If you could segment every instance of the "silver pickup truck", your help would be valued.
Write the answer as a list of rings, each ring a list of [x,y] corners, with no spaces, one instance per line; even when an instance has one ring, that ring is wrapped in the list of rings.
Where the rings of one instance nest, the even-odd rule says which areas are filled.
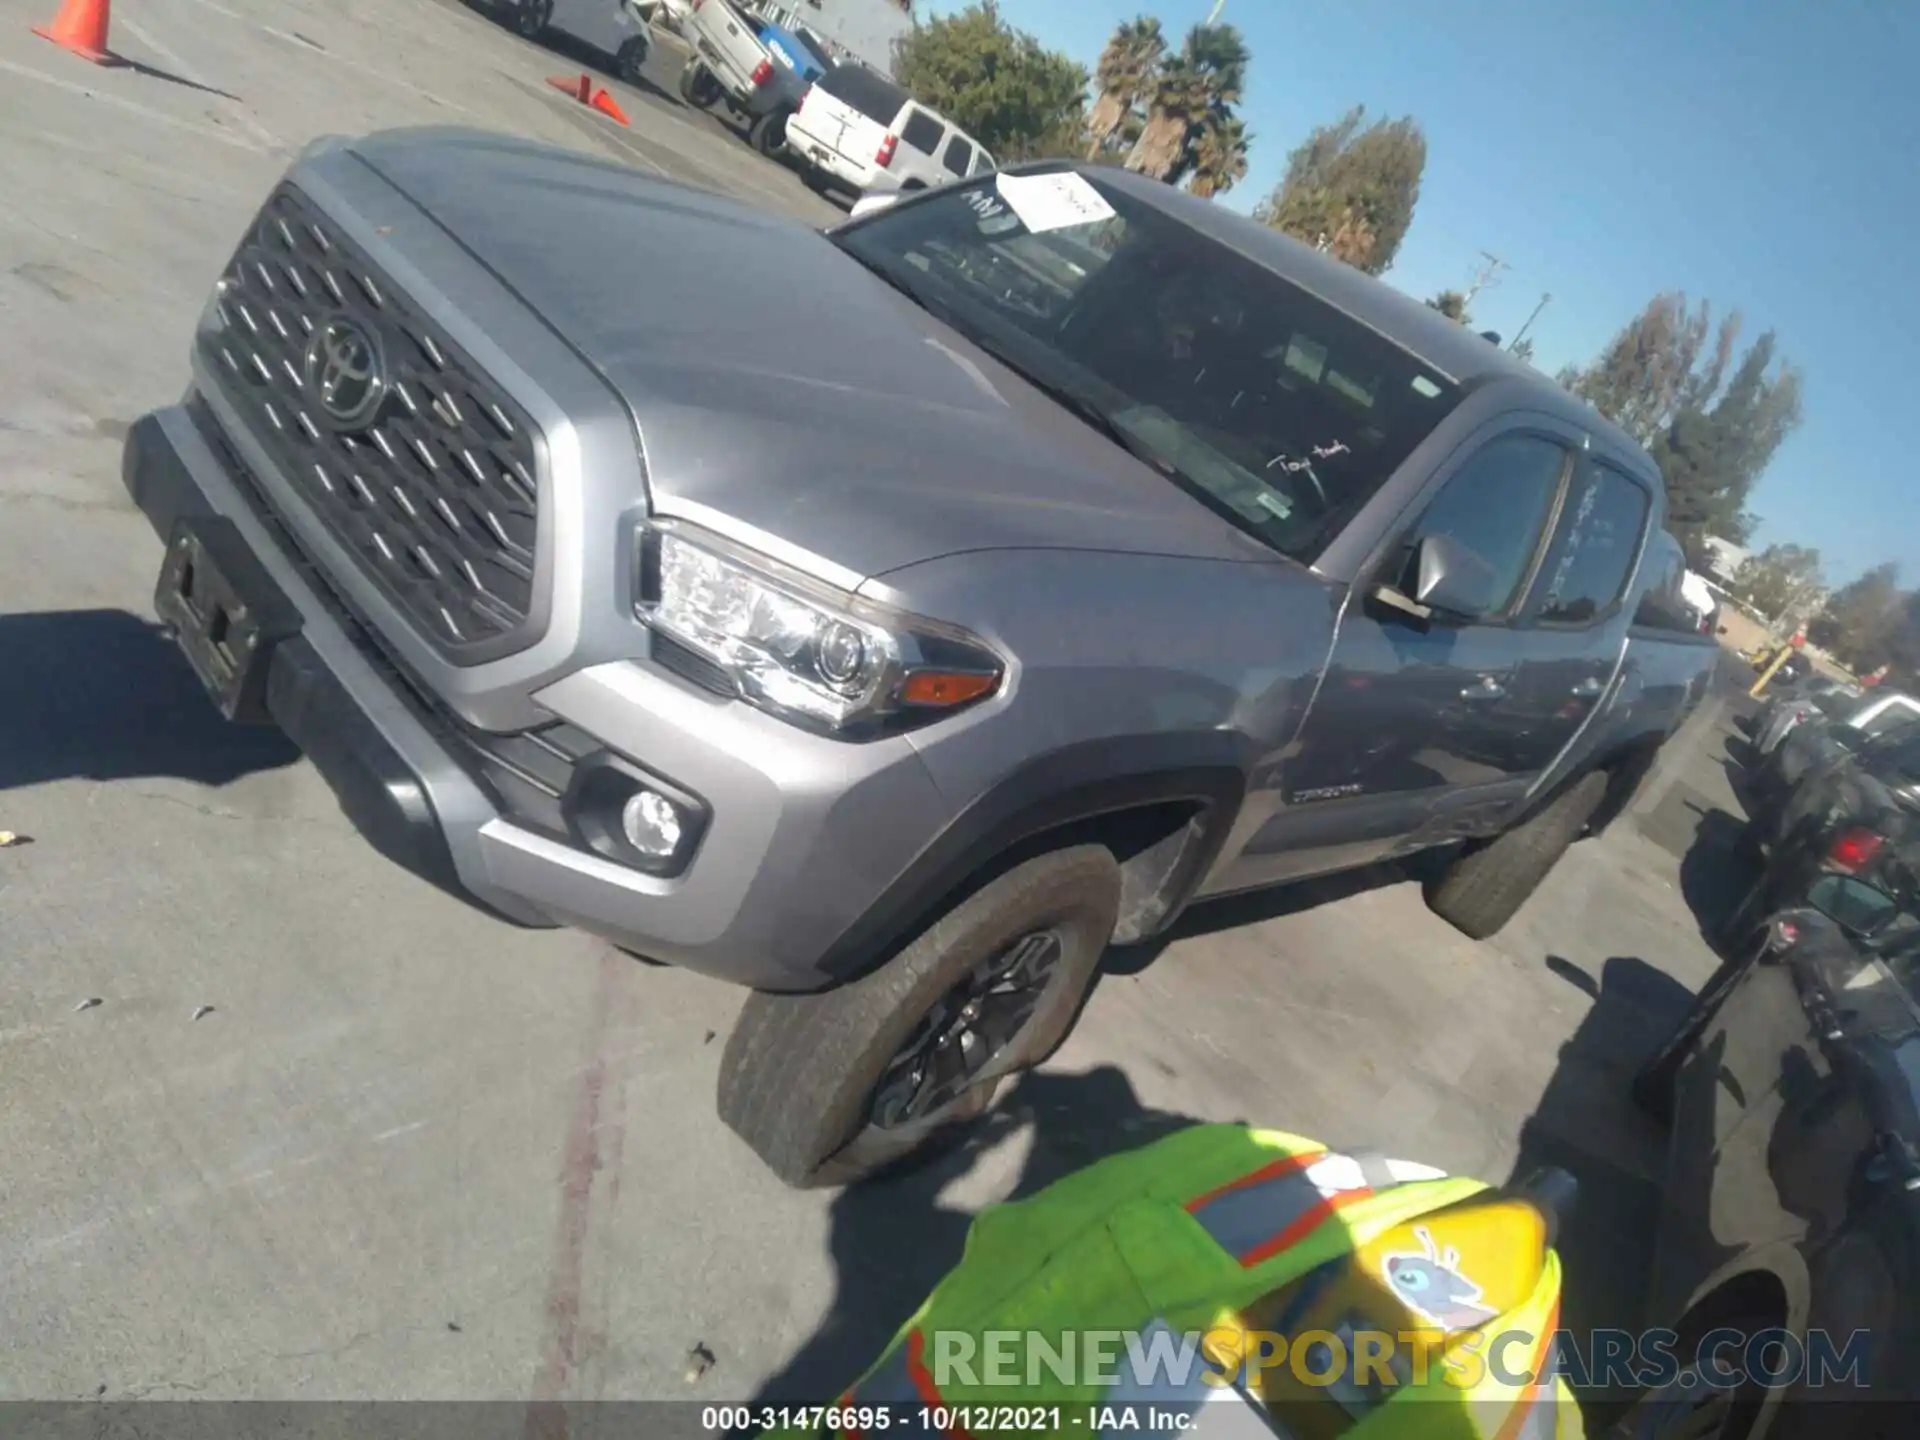
[[[827,56],[777,52],[760,38],[765,24],[728,0],[695,0],[682,29],[693,50],[682,69],[678,84],[681,99],[698,109],[723,104],[748,125],[748,141],[761,153],[775,158],[784,152],[786,121],[798,108],[812,78],[819,73]]]
[[[373,845],[423,878],[521,925],[566,925],[753,990],[722,1058],[720,1113],[784,1179],[810,1185],[868,1172],[988,1105],[996,1087],[1063,1039],[1106,947],[1163,935],[1191,902],[1434,849],[1433,910],[1475,937],[1504,925],[1572,843],[1613,815],[1702,693],[1718,650],[1688,628],[1659,472],[1638,445],[1543,376],[1415,300],[1246,218],[1123,170],[1051,164],[1010,169],[919,194],[827,233],[598,159],[475,131],[423,130],[318,142],[300,157],[241,237],[193,336],[188,394],[130,428],[124,480],[164,543],[155,605],[223,714],[278,725],[302,747]]]

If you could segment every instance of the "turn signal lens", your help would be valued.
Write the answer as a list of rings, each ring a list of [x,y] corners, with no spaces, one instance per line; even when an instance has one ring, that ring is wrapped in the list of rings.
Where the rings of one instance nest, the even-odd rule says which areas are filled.
[[[907,704],[938,707],[950,707],[966,703],[990,694],[998,686],[999,676],[992,674],[921,671],[909,674],[902,685],[901,698]]]

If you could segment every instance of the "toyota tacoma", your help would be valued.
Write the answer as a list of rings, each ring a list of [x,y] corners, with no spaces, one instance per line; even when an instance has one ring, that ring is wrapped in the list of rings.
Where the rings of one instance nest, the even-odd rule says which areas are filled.
[[[1162,935],[1192,902],[1432,849],[1431,908],[1476,938],[1503,926],[1571,843],[1615,814],[1704,689],[1716,650],[1689,627],[1659,472],[1631,438],[1484,338],[1337,261],[1224,209],[1123,171],[1042,162],[963,181],[823,232],[598,159],[491,134],[438,128],[315,142],[265,200],[203,310],[183,401],[140,418],[125,444],[125,484],[165,544],[155,606],[225,716],[278,726],[303,748],[372,845],[421,877],[518,924],[571,927],[752,990],[722,1059],[720,1115],[789,1184],[828,1184],[870,1171],[987,1105],[1001,1080],[1044,1059],[1066,1033],[1105,948]]]

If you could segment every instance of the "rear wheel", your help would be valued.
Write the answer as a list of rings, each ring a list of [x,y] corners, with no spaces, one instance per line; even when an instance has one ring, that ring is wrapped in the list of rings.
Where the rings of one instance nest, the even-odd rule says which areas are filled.
[[[1585,828],[1607,793],[1608,778],[1605,772],[1593,772],[1567,788],[1543,808],[1511,830],[1459,856],[1425,891],[1429,908],[1473,939],[1484,939],[1499,931],[1518,911]]]
[[[550,23],[553,9],[553,0],[517,0],[512,17],[513,28],[522,36],[530,40],[537,40],[544,35]]]
[[[650,49],[649,43],[644,37],[636,36],[626,41],[621,47],[615,58],[615,70],[618,77],[632,85],[639,85],[642,80],[642,71]]]
[[[678,91],[682,100],[690,106],[702,109],[709,107],[721,95],[717,80],[705,66],[696,62],[690,62],[683,67],[678,80]]]
[[[837,989],[813,995],[752,995],[746,1002],[722,1058],[718,1092],[719,1115],[790,1186],[844,1184],[899,1160],[988,1109],[1002,1081],[1043,1061],[1066,1035],[1112,932],[1119,907],[1120,873],[1112,854],[1101,846],[1077,846],[1037,857],[1007,871],[943,914],[886,965]]]
[[[786,126],[792,112],[785,110],[778,110],[755,118],[749,133],[749,142],[757,152],[770,159],[783,159],[788,153]]]

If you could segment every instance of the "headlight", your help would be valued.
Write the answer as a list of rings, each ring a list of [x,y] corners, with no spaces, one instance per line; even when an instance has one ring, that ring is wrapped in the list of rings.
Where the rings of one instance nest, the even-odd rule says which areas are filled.
[[[991,695],[1005,674],[1001,660],[984,642],[963,630],[861,599],[702,531],[664,521],[642,527],[636,614],[650,629],[696,652],[724,672],[740,698],[797,723],[853,738],[909,726]]]

